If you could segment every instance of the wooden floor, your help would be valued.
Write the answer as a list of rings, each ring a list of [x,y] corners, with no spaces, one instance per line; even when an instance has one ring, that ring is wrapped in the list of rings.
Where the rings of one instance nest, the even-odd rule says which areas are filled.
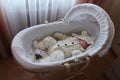
[[[93,58],[88,67],[84,72],[84,75],[80,76],[77,77],[72,80],[108,80],[108,79],[105,74],[104,72],[116,58],[116,57],[112,51],[110,50],[108,54],[101,58],[100,58],[96,56]],[[0,80],[40,80],[38,75],[35,74],[27,71],[22,68],[22,67],[17,64],[13,58],[8,58],[10,59],[0,59]]]

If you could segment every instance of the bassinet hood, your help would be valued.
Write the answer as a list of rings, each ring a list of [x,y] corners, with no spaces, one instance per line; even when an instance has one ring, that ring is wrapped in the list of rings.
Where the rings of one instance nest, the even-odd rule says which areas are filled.
[[[95,42],[99,44],[95,45],[94,49],[90,51],[92,52],[88,54],[91,56],[92,56],[96,54],[98,54],[100,56],[104,56],[102,55],[106,54],[110,47],[113,39],[115,30],[114,29],[114,25],[111,19],[108,14],[107,14],[105,10],[98,6],[90,3],[85,3],[87,4],[80,4],[76,6],[75,6],[68,12],[64,18],[64,21],[69,23],[75,21],[82,21],[86,22],[93,23],[99,26],[100,30],[100,31],[97,41]],[[88,27],[89,29],[92,27]],[[96,50],[96,53],[95,52]]]

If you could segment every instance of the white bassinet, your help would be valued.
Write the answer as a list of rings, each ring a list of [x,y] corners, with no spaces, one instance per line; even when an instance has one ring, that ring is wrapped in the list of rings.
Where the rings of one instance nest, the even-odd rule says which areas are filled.
[[[89,60],[89,57],[93,57],[95,55],[103,56],[108,50],[110,47],[113,39],[114,33],[114,26],[110,18],[106,12],[103,9],[96,5],[88,3],[85,4],[80,4],[73,7],[66,15],[62,21],[58,21],[50,23],[37,25],[31,27],[23,30],[17,34],[14,38],[12,42],[12,47],[11,45],[13,55],[17,62],[21,65],[26,69],[35,72],[45,72],[52,71],[63,68],[64,65],[66,67],[68,72],[70,71],[71,62],[75,64],[77,60],[85,58],[87,60]],[[85,30],[92,35],[93,35],[96,37],[95,44],[93,47],[82,54],[75,56],[62,60],[53,62],[39,63],[32,62],[31,59],[26,57],[27,54],[28,56],[32,53],[33,53],[32,45],[32,41],[35,39],[41,39],[45,37],[46,36],[58,31],[59,32],[67,33],[74,32],[78,32],[82,30]]]

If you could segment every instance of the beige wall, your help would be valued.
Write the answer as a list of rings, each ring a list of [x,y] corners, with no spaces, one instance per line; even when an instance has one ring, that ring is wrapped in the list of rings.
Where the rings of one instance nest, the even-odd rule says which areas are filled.
[[[112,49],[120,56],[120,0],[103,0],[103,3],[102,1],[101,7],[103,7],[108,13],[111,17],[113,21],[115,26],[115,31],[116,29],[115,33],[115,37],[112,45]]]

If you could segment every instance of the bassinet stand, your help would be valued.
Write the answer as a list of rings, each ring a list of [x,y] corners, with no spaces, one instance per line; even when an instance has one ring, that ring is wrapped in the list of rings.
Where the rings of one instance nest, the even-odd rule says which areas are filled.
[[[63,64],[63,66],[61,66],[62,68],[56,71],[46,72],[42,72],[39,74],[37,75],[40,75],[40,80],[70,80],[75,78],[76,77],[81,76],[79,77],[84,76],[84,71],[87,67],[90,61],[90,57],[89,56],[85,56],[87,57],[84,57],[76,61],[70,61]]]

